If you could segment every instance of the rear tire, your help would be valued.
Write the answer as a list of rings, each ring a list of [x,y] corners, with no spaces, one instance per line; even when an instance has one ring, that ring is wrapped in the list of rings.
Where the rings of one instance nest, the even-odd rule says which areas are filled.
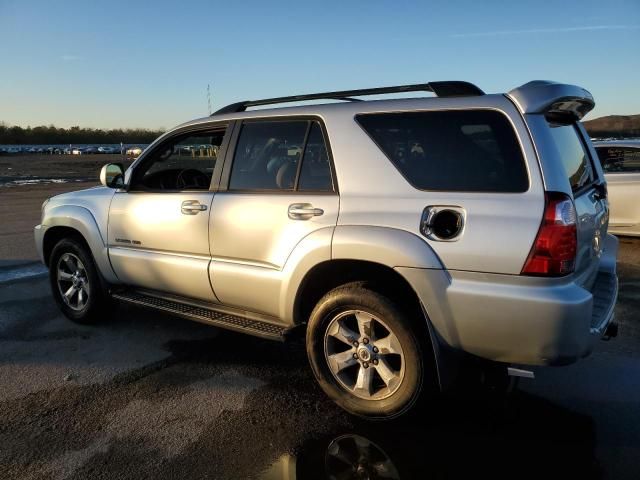
[[[432,365],[426,365],[433,357],[430,342],[425,340],[418,322],[424,322],[424,318],[413,318],[395,304],[392,300],[360,283],[355,283],[336,288],[325,295],[314,308],[308,324],[306,342],[308,358],[317,381],[328,396],[344,409],[353,414],[372,419],[390,419],[406,413],[414,406],[422,393],[431,390],[437,384]]]
[[[95,323],[110,312],[110,303],[91,253],[83,243],[74,238],[66,238],[59,241],[54,247],[51,254],[49,264],[49,278],[53,296],[60,309],[66,317],[75,322],[83,324]]]

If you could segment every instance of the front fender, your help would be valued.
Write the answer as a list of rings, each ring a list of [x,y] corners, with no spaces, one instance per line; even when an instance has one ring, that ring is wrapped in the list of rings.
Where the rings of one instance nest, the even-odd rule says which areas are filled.
[[[110,283],[119,283],[118,279],[109,262],[106,242],[101,233],[95,218],[87,208],[75,205],[61,205],[48,208],[42,222],[46,227],[49,230],[55,227],[66,227],[71,228],[79,232],[88,244],[98,269],[105,280]]]

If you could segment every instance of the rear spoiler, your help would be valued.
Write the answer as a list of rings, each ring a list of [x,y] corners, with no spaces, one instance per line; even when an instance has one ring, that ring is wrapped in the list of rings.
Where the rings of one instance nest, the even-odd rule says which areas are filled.
[[[580,120],[595,107],[595,102],[590,92],[578,86],[541,80],[535,80],[527,83],[510,91],[506,94],[516,105],[522,114],[541,113],[561,117],[569,117],[573,120]]]

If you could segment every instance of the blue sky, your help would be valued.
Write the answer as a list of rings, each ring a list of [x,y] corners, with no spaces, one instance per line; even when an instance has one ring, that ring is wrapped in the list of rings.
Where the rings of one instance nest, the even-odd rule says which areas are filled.
[[[66,126],[167,128],[207,113],[206,86],[211,83],[214,109],[237,100],[328,90],[358,88],[440,80],[469,80],[488,92],[502,92],[533,79],[549,79],[578,84],[591,90],[598,104],[588,119],[610,114],[640,114],[640,1],[460,1],[306,1],[288,2],[243,0],[238,2],[190,1],[59,1],[0,0],[0,122],[22,125],[52,124]]]

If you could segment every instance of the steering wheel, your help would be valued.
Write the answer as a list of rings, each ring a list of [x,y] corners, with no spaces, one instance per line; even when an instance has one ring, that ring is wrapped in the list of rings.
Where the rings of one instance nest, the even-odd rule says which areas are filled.
[[[210,181],[207,175],[196,169],[182,169],[179,173],[176,179],[176,190],[183,190],[191,188],[203,189],[208,188]]]

